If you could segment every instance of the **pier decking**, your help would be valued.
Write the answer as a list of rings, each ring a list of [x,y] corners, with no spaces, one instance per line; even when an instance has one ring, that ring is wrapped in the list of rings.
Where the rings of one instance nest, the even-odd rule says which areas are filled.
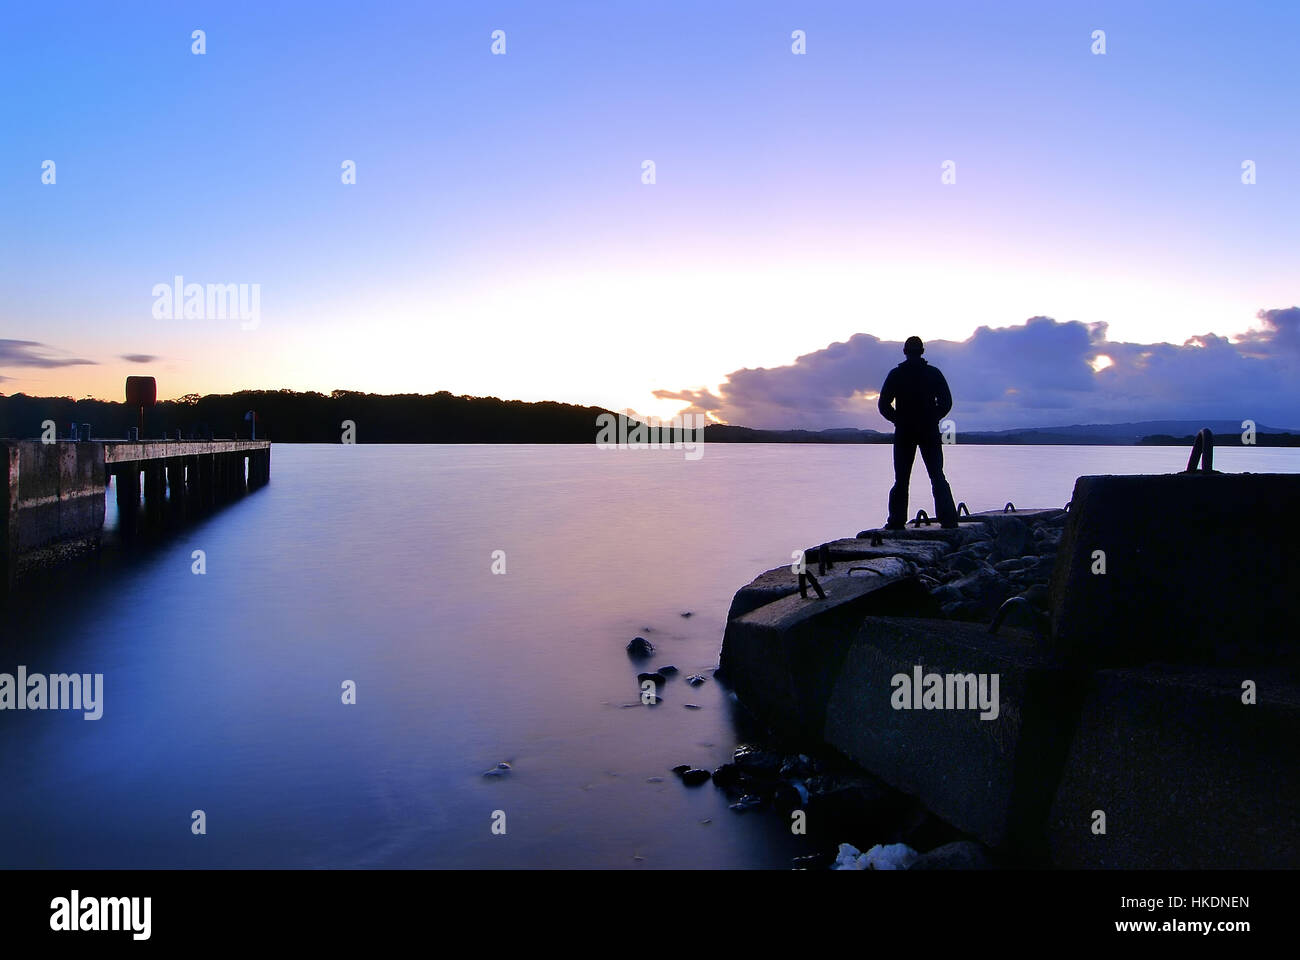
[[[70,441],[0,440],[0,561],[0,592],[7,592],[23,575],[98,548],[102,534],[107,486],[113,482],[123,533],[162,526],[174,519],[213,507],[270,481],[270,441],[231,440],[195,441],[167,440],[119,441],[110,440]]]

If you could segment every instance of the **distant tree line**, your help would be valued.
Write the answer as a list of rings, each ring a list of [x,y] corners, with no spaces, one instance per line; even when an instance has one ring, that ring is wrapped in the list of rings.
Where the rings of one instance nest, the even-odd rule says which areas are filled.
[[[280,390],[201,396],[193,394],[160,403],[145,412],[146,438],[175,437],[178,430],[186,439],[247,438],[251,432],[245,413],[256,410],[258,437],[282,442],[337,443],[343,439],[345,421],[353,422],[355,443],[595,443],[598,432],[597,417],[611,412],[599,407],[549,402],[508,401],[493,397],[458,396],[450,393],[385,395],[338,389],[329,394]],[[43,421],[54,420],[60,437],[67,436],[71,423],[89,423],[94,438],[121,439],[137,424],[138,412],[124,403],[91,399],[34,397],[20,394],[0,397],[0,437],[33,438],[41,435]],[[867,429],[767,430],[713,423],[704,428],[705,443],[891,443],[893,434]],[[1115,444],[1112,437],[1029,429],[997,432],[962,432],[956,440],[963,444]],[[1300,434],[1259,432],[1255,438],[1257,446],[1300,446]],[[1135,441],[1142,445],[1192,446],[1194,437],[1152,434]],[[1216,434],[1216,445],[1241,445],[1240,433]]]
[[[608,412],[599,407],[547,402],[507,401],[492,397],[457,396],[445,391],[432,394],[379,395],[337,389],[329,394],[278,390],[202,396],[190,395],[159,403],[145,412],[145,437],[152,438],[182,434],[186,439],[250,437],[247,411],[257,412],[257,437],[284,442],[339,443],[347,420],[353,422],[356,443],[591,443],[596,439],[596,416]],[[90,423],[94,438],[121,439],[137,424],[138,411],[124,403],[92,399],[40,398],[19,394],[0,398],[0,437],[35,438],[41,434],[43,421],[53,419],[62,438],[74,423]]]
[[[1300,434],[1284,433],[1256,433],[1253,445],[1264,447],[1285,447],[1300,446]],[[1178,438],[1164,433],[1142,437],[1138,445],[1160,445],[1191,446],[1195,440],[1193,434]],[[1243,446],[1243,436],[1239,433],[1224,434],[1216,432],[1214,439],[1214,446]]]

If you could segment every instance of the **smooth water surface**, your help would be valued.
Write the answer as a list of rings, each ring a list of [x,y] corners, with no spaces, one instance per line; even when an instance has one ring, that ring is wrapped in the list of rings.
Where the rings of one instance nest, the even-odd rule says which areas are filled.
[[[806,848],[775,815],[734,815],[714,787],[684,788],[668,770],[679,762],[711,767],[729,758],[738,737],[726,691],[713,681],[692,690],[683,677],[716,667],[726,609],[735,590],[762,570],[790,561],[791,551],[883,523],[891,460],[886,445],[711,445],[696,462],[673,450],[599,450],[592,446],[279,446],[274,449],[271,484],[116,567],[6,619],[0,671],[104,673],[104,717],[92,722],[72,712],[0,711],[0,865],[78,867],[784,867]],[[1081,473],[1177,472],[1188,456],[1182,447],[945,447],[953,494],[972,508],[1063,506]],[[678,666],[657,707],[638,706],[638,670],[623,648],[638,633],[660,649],[650,664]],[[1223,448],[1214,451],[1219,470],[1300,471],[1300,450]],[[910,512],[934,509],[918,457]],[[194,810],[206,813],[207,835],[190,833]],[[357,704],[341,703],[341,684],[355,681]],[[206,552],[206,575],[191,573],[195,549]],[[491,833],[494,811],[505,811],[506,835]],[[494,550],[505,551],[506,574],[492,574]],[[502,760],[514,768],[502,778],[482,775]]]

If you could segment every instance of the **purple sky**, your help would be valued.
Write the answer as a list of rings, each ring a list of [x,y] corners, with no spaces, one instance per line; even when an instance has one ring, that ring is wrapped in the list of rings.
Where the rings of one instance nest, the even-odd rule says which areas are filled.
[[[920,335],[956,392],[955,420],[966,429],[1172,417],[1248,418],[1288,426],[1299,408],[1295,306],[1300,300],[1300,129],[1294,52],[1300,5],[1261,3],[949,3],[394,4],[360,12],[354,4],[56,3],[14,8],[0,37],[0,210],[0,391],[119,398],[127,374],[155,374],[162,397],[250,388],[437,392],[577,402],[668,416],[689,402],[723,420],[765,427],[885,426],[871,400],[906,335]],[[155,285],[258,285],[258,322],[156,314]],[[506,31],[506,55],[492,54],[492,31]],[[193,30],[205,30],[205,53],[192,52]],[[344,162],[355,162],[356,183],[341,182]]]

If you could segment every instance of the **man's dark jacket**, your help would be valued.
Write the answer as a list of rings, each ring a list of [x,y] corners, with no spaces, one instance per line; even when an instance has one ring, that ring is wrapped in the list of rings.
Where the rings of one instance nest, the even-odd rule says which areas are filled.
[[[896,433],[917,438],[928,437],[938,433],[938,424],[952,408],[952,399],[949,387],[942,373],[921,357],[910,357],[890,371],[881,390],[878,406],[881,416],[895,424]]]

